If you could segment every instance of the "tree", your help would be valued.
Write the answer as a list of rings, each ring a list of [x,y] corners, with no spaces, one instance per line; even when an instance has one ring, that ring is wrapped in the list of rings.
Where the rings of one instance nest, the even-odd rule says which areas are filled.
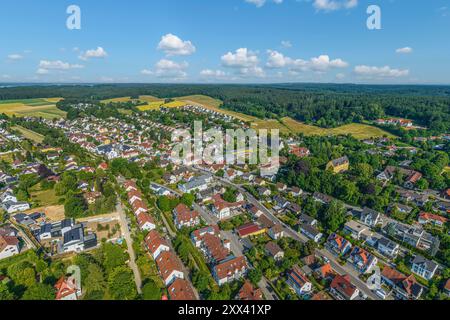
[[[35,283],[36,275],[35,271],[32,264],[27,261],[23,261],[10,265],[7,270],[7,273],[16,285],[22,285],[27,287],[31,287]]]
[[[27,289],[22,297],[22,300],[54,300],[55,298],[55,291],[53,287],[49,285],[41,283],[35,283]]]
[[[86,293],[102,292],[106,292],[105,291],[107,287],[107,284],[105,280],[103,271],[102,270],[97,264],[91,263],[87,268],[87,275],[83,282],[84,282],[84,289]]]
[[[193,194],[189,193],[184,193],[181,198],[180,201],[187,206],[190,207],[192,206],[195,200],[195,196]]]
[[[68,194],[64,204],[65,213],[66,217],[70,217],[75,218],[79,217],[84,214],[84,213],[87,209],[87,207],[86,203],[82,197],[75,195]]]
[[[194,270],[193,273],[192,278],[192,282],[195,287],[201,292],[205,291],[208,288],[209,284],[209,275],[206,273],[202,271],[198,270]]]
[[[108,278],[108,290],[109,294],[113,299],[118,300],[132,300],[136,298],[137,292],[133,274],[131,270],[125,266],[119,266],[112,271]]]
[[[227,188],[224,194],[223,195],[223,199],[228,202],[233,203],[237,202],[236,201],[237,195],[237,190],[232,188]]]
[[[333,231],[334,232],[336,231],[345,223],[346,219],[345,213],[345,209],[342,203],[338,201],[334,200],[326,207],[323,217],[323,221],[329,230]]]
[[[161,300],[161,296],[162,296],[160,288],[158,288],[158,287],[154,281],[151,280],[147,282],[142,288],[143,299],[146,300]]]
[[[248,278],[252,283],[252,284],[256,286],[261,280],[262,278],[262,272],[257,268],[250,270],[248,274]],[[263,259],[262,261],[264,261]]]
[[[102,245],[103,261],[103,265],[105,269],[108,274],[114,269],[119,266],[124,266],[127,260],[127,255],[121,247],[117,245],[115,245],[111,243],[106,243]]]
[[[14,299],[14,295],[11,291],[10,293],[8,286],[4,283],[0,282],[0,301],[12,300]]]

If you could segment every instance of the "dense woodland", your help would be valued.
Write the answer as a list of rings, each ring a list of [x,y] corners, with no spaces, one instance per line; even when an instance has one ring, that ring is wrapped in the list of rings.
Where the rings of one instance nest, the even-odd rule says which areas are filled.
[[[147,85],[119,84],[117,85],[52,86],[24,86],[5,88],[0,88],[0,100],[20,99],[59,96],[66,98],[88,99],[92,101],[125,96],[153,95],[162,98],[171,98],[188,95],[199,94],[207,95],[223,101],[223,108],[237,111],[261,118],[280,118],[289,116],[301,121],[318,125],[322,127],[332,127],[353,122],[361,122],[365,120],[372,120],[385,116],[403,117],[414,120],[418,124],[430,128],[432,133],[444,133],[450,130],[450,87],[440,86],[385,86],[313,84],[245,85],[181,85],[157,84]]]

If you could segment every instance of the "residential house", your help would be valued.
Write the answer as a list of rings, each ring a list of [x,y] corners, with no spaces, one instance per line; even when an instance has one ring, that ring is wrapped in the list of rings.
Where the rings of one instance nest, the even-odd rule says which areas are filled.
[[[413,275],[407,276],[392,268],[387,265],[383,270],[381,274],[381,278],[382,282],[391,287],[392,287],[397,297],[401,299],[408,300],[418,300],[424,292],[424,288],[417,282]]]
[[[244,201],[232,203],[225,201],[220,194],[216,194],[213,198],[212,211],[215,216],[220,220],[221,220],[229,218],[234,210],[240,209],[244,206],[245,202]]]
[[[327,165],[326,168],[326,170],[330,170],[334,173],[336,174],[345,172],[349,170],[350,163],[348,157],[346,156],[330,161]]]
[[[199,248],[205,256],[208,262],[214,264],[220,263],[220,262],[225,260],[229,257],[231,249],[231,244],[228,240],[222,241],[220,238],[220,232],[217,226],[209,226],[204,228],[196,230],[191,234],[191,238],[197,248]]]
[[[191,179],[190,181],[186,183],[179,186],[179,189],[184,193],[190,193],[196,191],[202,191],[207,189],[208,187],[208,183],[212,180],[211,176],[207,176],[206,175]]]
[[[148,231],[156,229],[156,225],[154,220],[149,214],[145,212],[141,212],[136,215],[137,220],[139,228],[144,231]]]
[[[184,204],[180,204],[173,210],[174,222],[177,229],[182,229],[183,227],[190,228],[200,224],[200,216],[198,212],[196,211],[191,210]]]
[[[55,300],[63,301],[78,300],[79,296],[80,298],[82,294],[81,288],[81,284],[77,283],[76,279],[72,276],[68,278],[62,276],[55,285],[54,287],[56,291],[56,296]]]
[[[362,212],[361,215],[360,220],[365,224],[371,227],[373,227],[381,223],[382,223],[382,218],[381,213],[378,212],[372,209],[365,207]]]
[[[290,192],[290,194],[294,197],[298,197],[302,195],[303,194],[303,190],[297,187],[293,187]]]
[[[274,242],[268,242],[265,246],[265,251],[268,255],[272,257],[277,261],[279,261],[283,259],[284,257],[284,251]]]
[[[243,285],[238,294],[236,297],[237,300],[246,301],[258,301],[263,300],[263,295],[261,289],[257,288],[254,288],[250,281],[246,280]]]
[[[160,235],[157,230],[151,230],[148,234],[145,239],[145,243],[149,251],[153,258],[154,259],[156,260],[163,251],[170,251],[170,248],[166,240],[162,237]]]
[[[318,229],[311,225],[307,224],[300,224],[300,229],[301,233],[305,235],[310,239],[317,243],[320,241],[323,236],[323,235]]]
[[[350,280],[350,276],[348,275],[340,276],[342,275],[336,275],[332,281],[330,285],[330,292],[336,299],[341,300],[353,300],[359,296],[359,290],[356,286],[352,284]]]
[[[340,255],[344,255],[352,248],[352,244],[349,241],[335,233],[334,233],[329,236],[329,237],[327,241],[327,245],[335,254]]]
[[[213,275],[218,284],[222,285],[231,281],[240,279],[246,275],[248,268],[247,262],[243,256],[239,257],[232,257],[220,263],[213,267]]]
[[[365,250],[359,247],[354,247],[350,255],[350,260],[358,271],[364,274],[370,272],[377,263],[379,259]]]
[[[311,293],[312,289],[312,284],[304,274],[298,265],[295,265],[288,273],[288,275],[287,284],[295,291],[298,296],[302,296]]]
[[[433,261],[429,260],[424,257],[420,255],[416,255],[412,262],[412,264],[411,271],[416,274],[427,280],[431,280],[434,276],[438,268],[438,264],[437,264]]]
[[[278,240],[284,237],[284,230],[281,224],[276,224],[268,230],[268,235],[274,240]]]
[[[323,204],[330,204],[334,199],[334,198],[325,194],[317,192],[314,192],[313,196],[314,200]]]
[[[356,240],[366,239],[369,234],[371,233],[369,228],[367,226],[357,222],[353,220],[351,220],[346,223],[345,222],[344,231],[351,235],[352,238]]]
[[[251,236],[255,236],[263,234],[267,232],[267,229],[261,227],[253,222],[250,222],[236,228],[236,233],[242,238],[250,237]]]
[[[19,239],[15,236],[0,235],[0,260],[3,259],[13,256],[20,253],[19,243]]]
[[[3,209],[9,214],[12,214],[18,212],[22,212],[30,209],[30,207],[29,203],[25,202],[16,202],[8,201],[2,204]]]
[[[390,258],[394,258],[398,255],[400,247],[399,244],[384,237],[382,237],[377,243],[377,250],[382,254]]]
[[[299,218],[299,222],[302,224],[313,226],[315,226],[316,225],[318,221],[314,218],[310,216],[305,214],[301,214]]]
[[[314,270],[314,273],[322,279],[326,279],[333,278],[335,274],[333,269],[332,268],[330,263],[323,264],[325,265],[320,266]]]
[[[184,279],[176,278],[173,282],[168,288],[168,292],[170,300],[179,301],[190,301],[197,300],[193,289],[189,281],[188,281]]]
[[[423,225],[427,224],[431,224],[437,227],[443,227],[449,220],[446,218],[442,216],[425,212],[420,212],[418,222]]]
[[[162,251],[156,259],[156,263],[161,277],[166,286],[168,286],[174,282],[177,278],[184,279],[184,275],[182,266],[176,255],[171,251]]]

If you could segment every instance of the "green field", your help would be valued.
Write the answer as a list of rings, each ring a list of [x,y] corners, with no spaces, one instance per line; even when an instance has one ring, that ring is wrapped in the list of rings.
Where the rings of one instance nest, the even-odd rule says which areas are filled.
[[[67,115],[64,111],[57,109],[56,104],[62,98],[50,98],[48,99],[35,99],[13,100],[4,100],[0,101],[0,113],[4,113],[9,116],[16,115],[14,116],[23,117],[29,116],[36,117],[40,117],[48,119],[63,118]]]
[[[286,117],[280,120],[272,119],[263,120],[256,117],[233,111],[220,108],[222,101],[208,96],[200,95],[193,95],[189,96],[177,97],[174,102],[164,104],[164,100],[151,96],[140,96],[140,101],[148,101],[147,105],[137,107],[141,111],[157,110],[161,107],[180,107],[186,104],[193,104],[200,105],[206,108],[235,118],[242,121],[251,123],[251,126],[256,129],[278,129],[282,133],[287,134],[291,133],[298,134],[326,136],[331,135],[343,135],[350,134],[358,139],[365,139],[381,137],[385,136],[393,138],[393,135],[383,130],[373,126],[365,124],[354,123],[335,128],[329,129],[305,124],[288,117]],[[131,97],[129,97],[106,100],[107,101],[130,101]]]
[[[37,143],[42,143],[44,139],[44,136],[35,132],[25,128],[21,126],[16,126],[11,128],[14,130],[16,130],[20,132],[25,138],[33,141]]]
[[[381,137],[386,136],[392,138],[396,137],[395,136],[383,130],[376,127],[364,124],[354,123],[334,128],[329,129],[305,124],[297,121],[293,119],[286,117],[281,120],[284,125],[289,128],[290,131],[294,133],[302,133],[308,136],[315,135],[323,136],[334,135],[345,135],[350,134],[358,139],[365,139]]]

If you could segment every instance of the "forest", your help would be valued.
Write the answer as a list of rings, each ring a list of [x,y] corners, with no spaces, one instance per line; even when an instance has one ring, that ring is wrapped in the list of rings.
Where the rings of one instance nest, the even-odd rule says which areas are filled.
[[[86,99],[92,101],[126,96],[137,97],[141,95],[151,95],[162,98],[172,98],[189,95],[200,94],[209,96],[223,101],[222,108],[240,112],[261,118],[280,118],[289,116],[303,122],[329,128],[351,123],[377,119],[381,117],[401,117],[414,120],[416,124],[429,128],[432,134],[447,133],[450,128],[450,87],[442,86],[389,86],[314,84],[241,85],[147,84],[114,84],[110,85],[63,85],[59,86],[47,85],[22,86],[5,88],[0,88],[0,100],[52,97],[58,96],[65,98]]]

